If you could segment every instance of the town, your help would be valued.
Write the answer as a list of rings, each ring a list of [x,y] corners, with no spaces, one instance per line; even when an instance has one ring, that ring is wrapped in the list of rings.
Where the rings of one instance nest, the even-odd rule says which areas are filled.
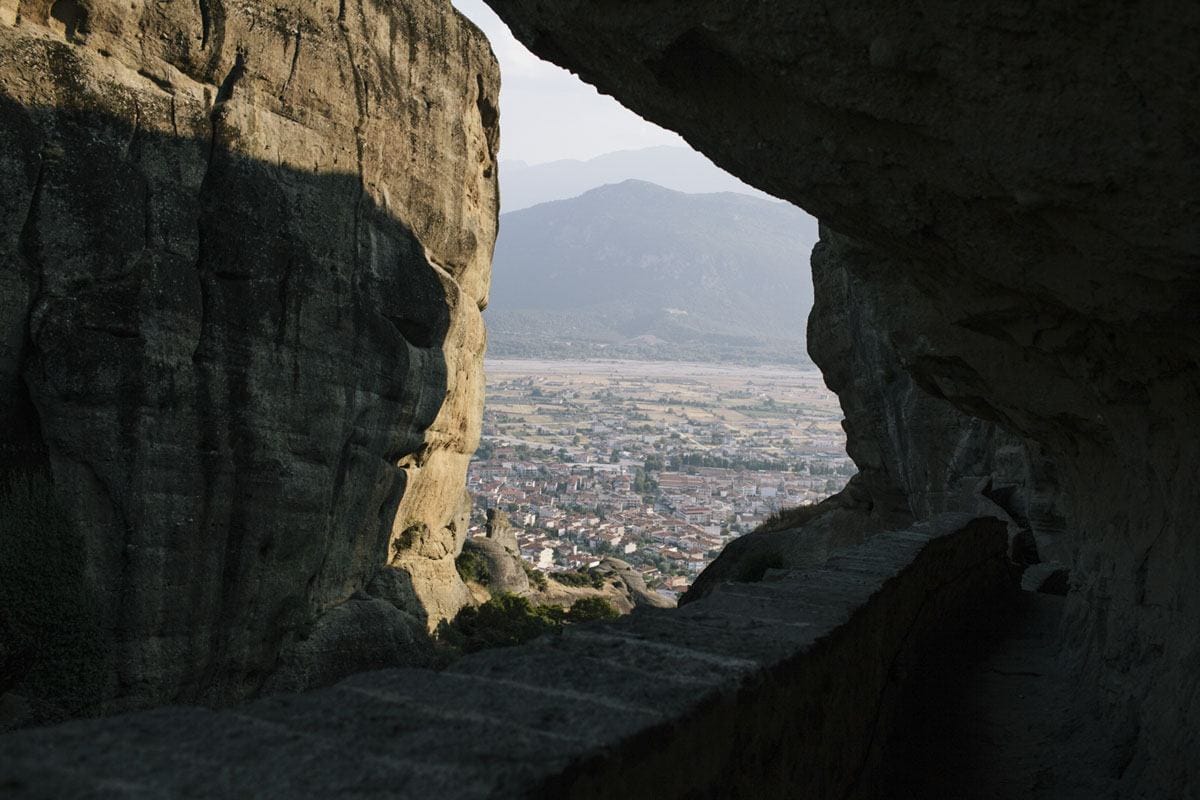
[[[516,528],[522,555],[531,565],[548,573],[584,570],[613,555],[639,568],[651,588],[676,598],[731,539],[754,528],[777,511],[816,502],[841,489],[856,469],[846,454],[840,407],[815,368],[620,361],[582,361],[488,360],[488,393],[482,441],[470,470],[468,487],[476,502],[470,535],[482,533],[486,508],[506,510]]]

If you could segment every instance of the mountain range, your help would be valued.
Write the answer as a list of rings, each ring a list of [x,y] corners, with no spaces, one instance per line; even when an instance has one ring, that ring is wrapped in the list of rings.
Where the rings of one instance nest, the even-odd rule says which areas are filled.
[[[801,363],[807,360],[804,345],[806,320],[813,301],[808,259],[817,234],[813,219],[789,204],[738,193],[686,194],[643,181],[631,180],[596,188],[581,195],[503,214],[494,260],[491,300],[487,313],[490,355],[505,357],[601,357]]]
[[[623,150],[602,155],[589,160],[560,160],[532,165],[519,161],[505,161],[500,163],[501,197],[501,212],[515,211],[550,201],[574,197],[599,186],[618,183],[631,179],[639,179],[681,192],[694,193],[736,192],[766,199],[770,197],[723,171],[702,155],[688,148],[669,146],[660,146],[633,150]]]

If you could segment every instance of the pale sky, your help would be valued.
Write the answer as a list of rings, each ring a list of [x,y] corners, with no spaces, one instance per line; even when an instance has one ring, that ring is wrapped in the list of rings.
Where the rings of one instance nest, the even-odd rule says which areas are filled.
[[[688,146],[681,137],[644,120],[565,70],[541,60],[516,40],[505,25],[482,0],[452,0],[454,6],[481,28],[489,38],[501,66],[501,159],[520,160],[533,164],[563,159],[588,159],[609,152],[663,145]]]

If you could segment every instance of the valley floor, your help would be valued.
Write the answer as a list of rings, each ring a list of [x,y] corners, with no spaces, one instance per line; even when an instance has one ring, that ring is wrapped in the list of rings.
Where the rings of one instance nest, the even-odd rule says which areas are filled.
[[[815,503],[840,490],[856,469],[846,453],[840,405],[816,369],[635,361],[566,361],[489,359],[482,443],[471,468],[467,485],[477,505],[472,533],[483,532],[485,509],[496,508],[509,513],[524,558],[544,571],[587,569],[608,554],[636,566],[653,588],[673,598],[682,592],[728,541],[752,529],[778,510]]]

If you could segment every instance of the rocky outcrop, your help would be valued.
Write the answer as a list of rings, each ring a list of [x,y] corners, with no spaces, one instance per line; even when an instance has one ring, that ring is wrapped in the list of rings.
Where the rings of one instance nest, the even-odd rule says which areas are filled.
[[[524,562],[520,554],[517,536],[506,513],[496,509],[487,509],[486,536],[467,538],[462,552],[473,554],[483,566],[486,576],[486,585],[490,594],[502,593],[527,594],[531,588]]]
[[[530,591],[530,584],[520,556],[510,551],[494,540],[483,537],[473,537],[466,540],[463,552],[474,556],[484,567],[488,592],[492,594],[504,593],[525,594]]]
[[[620,615],[630,613],[636,608],[669,608],[675,605],[671,600],[649,589],[642,574],[629,563],[612,557],[605,557],[595,566],[582,573],[571,573],[577,580],[568,582],[562,573],[541,573],[532,569],[521,556],[515,531],[506,513],[496,509],[488,509],[486,535],[469,538],[463,547],[463,557],[471,562],[467,567],[469,573],[482,573],[478,580],[467,583],[480,603],[502,594],[513,594],[528,597],[535,606],[547,605],[569,609],[580,599],[595,598],[606,600]]]
[[[830,389],[837,393],[843,410],[848,452],[860,470],[842,492],[799,514],[786,514],[731,544],[697,580],[684,598],[686,603],[706,594],[722,580],[758,580],[766,568],[808,568],[819,565],[836,551],[861,543],[866,536],[947,511],[968,511],[1008,518],[1015,560],[1024,565],[1069,552],[1064,537],[1067,496],[1058,482],[1055,466],[1037,443],[1011,433],[996,423],[967,415],[945,400],[922,390],[904,367],[891,341],[891,333],[880,325],[890,302],[884,281],[866,281],[854,262],[871,256],[862,246],[826,230],[811,259],[816,300],[809,322],[809,351]]]
[[[632,608],[669,608],[674,606],[671,600],[649,589],[642,574],[632,565],[622,560],[611,557],[604,557],[597,568],[603,576],[610,576],[613,587],[622,590],[623,595],[627,597]],[[620,603],[617,610],[624,610]]]
[[[979,488],[1032,527],[1069,528],[1060,549],[1070,562],[1065,655],[1080,676],[1080,709],[1105,716],[1124,755],[1111,769],[1130,795],[1183,796],[1200,786],[1200,774],[1187,749],[1200,727],[1200,643],[1191,633],[1200,623],[1200,537],[1196,536],[1200,442],[1194,410],[1200,403],[1200,225],[1200,154],[1191,132],[1200,63],[1200,9],[1186,2],[1043,5],[992,1],[973,4],[722,2],[683,5],[659,0],[623,7],[575,1],[491,0],[491,4],[533,50],[576,71],[644,116],[675,130],[729,171],[818,215],[825,228],[816,266],[825,281],[841,281],[859,320],[838,331],[813,331],[827,342],[868,328],[890,352],[878,366],[899,383],[879,395],[869,386],[842,388],[865,404],[847,407],[850,437],[867,482],[886,476],[913,513],[926,513],[956,494],[943,476],[987,469],[999,476],[1027,461],[1033,491],[1014,491],[1020,479]],[[959,413],[917,423],[932,400]]]
[[[485,535],[488,540],[492,541],[510,553],[519,554],[519,543],[516,532],[507,513],[495,508],[491,508],[486,511]]]
[[[672,608],[675,604],[671,600],[649,589],[641,573],[629,563],[613,557],[603,557],[598,565],[589,569],[587,574],[594,576],[596,585],[579,586],[565,583],[554,574],[549,574],[546,586],[539,587],[530,598],[537,604],[555,605],[568,609],[578,600],[586,598],[598,598],[608,601],[619,614],[628,614],[639,608]]]
[[[249,3],[117,3],[110,0],[0,0],[0,448],[3,452],[0,594],[5,641],[6,708],[48,702],[66,714],[144,706],[165,701],[223,703],[278,685],[295,689],[403,655],[424,632],[468,600],[452,564],[467,529],[461,503],[466,466],[480,431],[484,305],[496,225],[497,69],[484,37],[441,0]]]
[[[567,610],[579,599],[598,598],[608,601],[618,613],[625,614],[639,607],[663,608],[674,607],[674,603],[665,597],[649,590],[641,573],[629,563],[612,557],[603,557],[597,566],[588,569],[584,576],[574,572],[575,577],[586,577],[584,584],[568,583],[562,575],[537,573],[522,559],[516,532],[507,513],[498,509],[487,509],[485,535],[469,538],[463,548],[463,555],[471,560],[470,571],[481,571],[482,582],[470,584],[480,602],[505,593],[527,596],[536,605],[559,606]]]
[[[862,474],[855,475],[842,491],[815,505],[788,510],[761,525],[753,531],[728,543],[717,558],[696,578],[679,602],[685,605],[708,595],[724,582],[756,582],[762,580],[769,570],[817,568],[836,553],[864,542],[867,538],[891,527],[902,527],[916,519],[904,503],[890,504],[886,501],[896,499],[894,487],[888,497],[881,498],[872,494],[871,481]]]

